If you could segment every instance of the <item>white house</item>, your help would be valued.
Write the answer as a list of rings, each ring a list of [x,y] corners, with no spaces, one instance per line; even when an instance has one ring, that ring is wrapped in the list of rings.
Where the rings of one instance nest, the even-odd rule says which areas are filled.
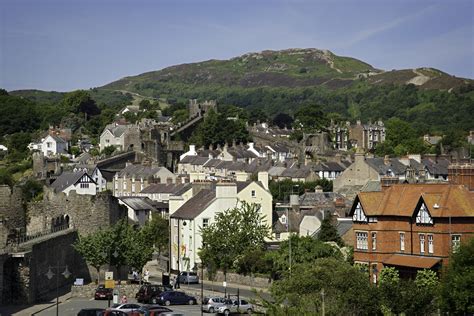
[[[113,146],[117,148],[122,151],[133,150],[140,147],[140,133],[138,125],[123,125],[114,123],[106,126],[104,130],[100,136],[100,140],[99,147],[101,151],[106,147]]]
[[[41,149],[44,155],[49,157],[53,156],[62,155],[67,155],[68,147],[68,143],[63,139],[57,136],[48,135],[47,137],[42,140]]]
[[[272,196],[268,189],[268,173],[262,172],[258,174],[259,181],[235,182],[227,182],[215,183],[207,181],[193,183],[193,187],[201,187],[195,195],[188,199],[181,197],[174,199],[170,198],[170,208],[171,254],[171,268],[177,270],[188,271],[195,267],[201,261],[197,253],[202,246],[201,228],[205,227],[213,222],[216,214],[228,209],[240,206],[242,201],[252,204],[257,204],[270,230],[272,219]]]
[[[88,195],[96,195],[97,189],[97,184],[87,173],[83,171],[77,172],[65,172],[60,175],[50,186],[57,192],[62,192],[68,195],[72,191],[76,191],[77,194]]]
[[[98,165],[78,165],[72,170],[75,172],[83,171],[91,175],[92,179],[96,182],[97,186],[97,191],[100,192],[107,190],[107,181],[105,177],[103,175],[101,171],[97,166]]]
[[[153,201],[146,197],[119,197],[118,201],[120,205],[124,205],[127,209],[128,219],[139,224],[141,226],[145,225],[147,221],[151,220],[153,211],[158,215],[158,210],[154,207]]]

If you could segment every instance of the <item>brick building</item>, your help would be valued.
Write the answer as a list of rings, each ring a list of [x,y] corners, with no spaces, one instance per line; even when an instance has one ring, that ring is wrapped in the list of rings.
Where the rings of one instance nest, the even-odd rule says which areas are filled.
[[[427,268],[439,271],[442,265],[447,264],[451,251],[455,251],[460,243],[474,237],[474,191],[470,191],[467,186],[452,184],[395,184],[379,192],[361,192],[356,196],[350,212],[353,220],[354,240],[354,262],[367,266],[372,281],[377,282],[378,274],[384,266],[392,266],[398,269],[402,277],[411,277],[415,275],[417,270]]]

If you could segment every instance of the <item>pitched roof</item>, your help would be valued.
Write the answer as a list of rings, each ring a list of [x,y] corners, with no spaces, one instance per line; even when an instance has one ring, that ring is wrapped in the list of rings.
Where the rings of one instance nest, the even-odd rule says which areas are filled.
[[[425,158],[421,160],[423,161],[422,162],[431,175],[443,175],[447,176],[448,174],[448,166],[450,165],[450,161],[446,159],[442,158],[437,160],[434,160],[429,158]]]
[[[416,268],[429,269],[436,265],[437,263],[441,261],[441,258],[433,257],[420,256],[410,255],[399,254],[395,254],[382,261],[386,265],[391,265],[407,267],[412,267]]]
[[[113,136],[115,137],[119,137],[130,127],[126,125],[117,124],[111,123],[113,124],[108,124],[105,129],[110,131]]]
[[[333,204],[336,198],[344,199],[344,198],[341,194],[333,192],[306,192],[300,196],[299,197],[299,204],[303,206],[310,206],[326,204],[330,203]]]
[[[357,197],[352,207],[351,214],[353,213],[357,201],[360,201],[365,214],[371,216],[399,216],[412,217],[420,202],[423,201],[432,217],[470,217],[474,216],[474,192],[470,191],[463,185],[441,184],[394,184],[388,188],[383,192],[360,192]]]
[[[154,210],[155,208],[152,201],[149,198],[145,197],[131,197],[121,196],[123,197],[116,197],[124,203],[129,207],[136,211],[141,210]]]
[[[163,172],[167,173],[171,176],[173,176],[173,174],[169,170],[164,167],[154,166],[146,166],[138,164],[132,164],[128,166],[127,166],[118,173],[118,176],[121,177],[127,176],[128,177],[133,176],[139,178],[144,178],[151,177],[155,175],[159,172]]]
[[[190,163],[198,156],[189,155],[191,156],[187,156],[183,157],[184,158],[180,160],[179,163]]]
[[[191,188],[191,184],[189,183],[179,184],[175,184],[155,183],[157,184],[152,184],[142,190],[140,193],[150,194],[157,193],[166,193],[175,194],[186,188]]]
[[[299,178],[305,178],[309,176],[311,172],[311,169],[306,167],[299,168],[293,167],[291,168],[287,168],[283,171],[281,175],[282,177]]]
[[[172,218],[189,219],[193,219],[203,212],[210,204],[215,198],[215,191],[213,190],[203,189],[200,191],[186,202],[175,212],[171,216]]]
[[[367,157],[366,162],[368,164],[380,174],[378,175],[386,175],[390,173],[390,171],[394,173],[394,175],[404,175],[407,167],[398,160],[399,159],[391,158],[389,159],[388,164],[385,164],[385,159],[383,158],[368,158]]]
[[[87,173],[83,171],[78,171],[80,172],[63,172],[51,185],[52,188],[57,192],[61,192],[68,187],[72,185],[74,185],[80,180],[82,176],[86,174],[87,176]],[[91,181],[93,181],[92,179],[91,177]]]

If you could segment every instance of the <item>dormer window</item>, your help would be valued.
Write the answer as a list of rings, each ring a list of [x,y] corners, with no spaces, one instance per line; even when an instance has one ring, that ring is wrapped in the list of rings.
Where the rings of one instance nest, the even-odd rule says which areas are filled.
[[[362,222],[367,223],[367,217],[366,217],[364,212],[361,206],[360,202],[358,202],[355,210],[353,216],[353,221],[356,222]]]
[[[281,218],[281,222],[282,224],[286,224],[287,223],[287,219],[285,215],[282,215]]]
[[[425,225],[433,225],[433,220],[428,211],[425,204],[423,203],[420,208],[417,214],[416,219],[416,224]]]

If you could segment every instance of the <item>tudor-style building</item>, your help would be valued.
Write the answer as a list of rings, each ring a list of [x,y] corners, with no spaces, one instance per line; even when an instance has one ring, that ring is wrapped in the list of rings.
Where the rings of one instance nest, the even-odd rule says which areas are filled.
[[[460,243],[474,237],[474,191],[470,191],[466,186],[449,184],[395,184],[381,192],[360,192],[356,197],[350,212],[353,221],[354,239],[354,261],[359,264],[366,265],[372,281],[377,282],[378,274],[384,266],[392,266],[398,269],[402,277],[413,277],[419,269],[431,269],[438,270],[443,265],[447,264],[451,251],[455,251]]]

